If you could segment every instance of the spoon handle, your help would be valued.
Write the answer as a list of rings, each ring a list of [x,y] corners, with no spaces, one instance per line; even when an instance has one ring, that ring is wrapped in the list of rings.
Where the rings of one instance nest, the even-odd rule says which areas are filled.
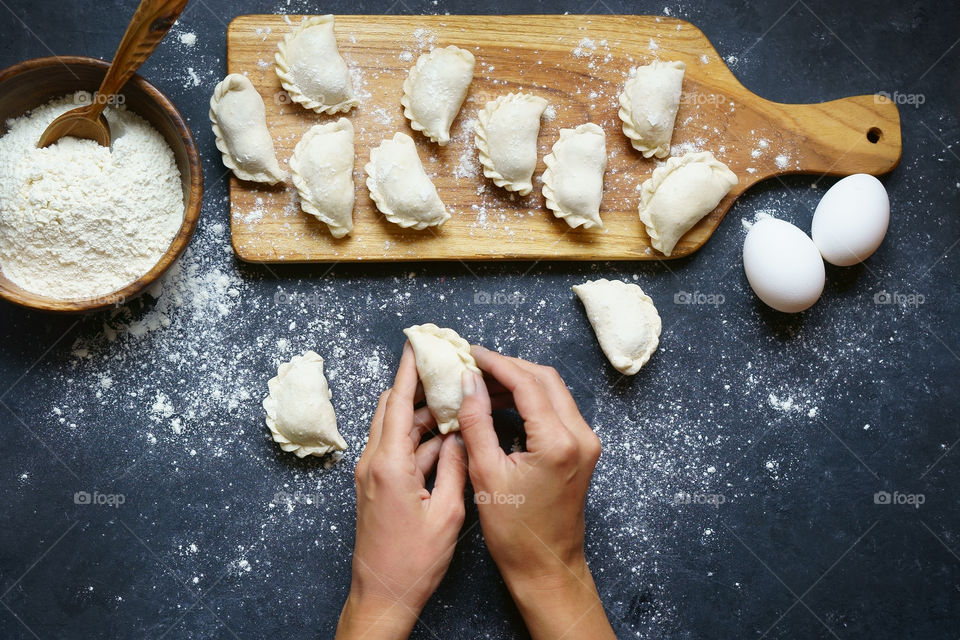
[[[133,16],[121,41],[111,64],[96,94],[87,115],[89,120],[96,120],[112,96],[119,91],[141,65],[152,53],[175,22],[187,4],[188,0],[142,0]]]

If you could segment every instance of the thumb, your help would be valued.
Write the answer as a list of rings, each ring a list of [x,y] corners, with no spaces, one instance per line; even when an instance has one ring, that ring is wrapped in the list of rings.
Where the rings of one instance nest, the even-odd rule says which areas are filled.
[[[470,371],[465,371],[462,376],[462,384],[463,398],[458,417],[461,433],[471,465],[481,468],[488,467],[493,464],[503,455],[493,424],[491,413],[491,402],[483,377]]]
[[[463,509],[467,464],[466,454],[463,443],[455,433],[447,436],[442,436],[444,440],[440,450],[435,483],[431,498],[431,505],[437,505],[445,512],[455,512]]]

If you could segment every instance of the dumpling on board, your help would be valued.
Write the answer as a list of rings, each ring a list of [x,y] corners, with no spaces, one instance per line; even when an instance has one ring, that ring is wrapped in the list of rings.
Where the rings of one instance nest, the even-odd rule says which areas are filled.
[[[484,174],[498,186],[523,196],[527,195],[533,190],[532,178],[538,159],[537,141],[540,127],[540,119],[548,104],[544,98],[524,93],[510,93],[489,102],[480,110],[475,128],[475,142]]]
[[[618,113],[624,134],[630,139],[633,147],[642,153],[645,158],[655,157],[662,158],[669,156],[672,135],[682,92],[682,84],[686,65],[679,61],[667,62],[655,61],[650,64],[632,69],[619,98],[621,106]]]
[[[334,15],[308,16],[278,44],[278,49],[275,55],[276,71],[282,86],[288,93],[293,101],[320,114],[334,114],[348,111],[360,103],[354,93],[349,70],[339,52],[334,32]]]
[[[216,146],[221,151],[223,164],[232,171],[238,179],[273,184],[283,181],[285,176],[277,161],[273,141],[267,127],[263,100],[248,78],[239,74],[230,74],[217,84],[210,101],[209,117],[216,140]]]
[[[423,386],[428,408],[436,419],[439,431],[443,434],[459,430],[458,414],[462,403],[462,375],[464,371],[471,371],[479,375],[480,371],[470,351],[470,345],[453,330],[448,328],[439,328],[436,324],[429,323],[412,326],[403,330],[413,349],[419,376]]]
[[[650,297],[646,295],[638,285],[615,280],[600,279],[573,286],[573,290],[582,302],[602,350],[610,362],[617,370],[626,375],[635,375],[657,349],[662,326],[660,317]]]
[[[473,78],[475,59],[472,53],[452,45],[444,48],[436,48],[420,56],[410,71],[404,83],[401,104],[404,108],[404,115],[410,122],[413,129],[420,132],[442,147],[449,143],[451,125],[459,112]]]
[[[705,216],[716,208],[719,203],[738,182],[737,176],[723,163],[715,158],[711,151],[688,153],[681,157],[670,157],[666,163],[654,170],[653,175],[642,184],[639,208],[639,217],[645,226],[653,247],[669,257],[680,238]]]
[[[353,229],[353,214],[355,195],[353,176],[354,164],[354,129],[349,120],[341,117],[338,121],[315,125],[309,129],[298,143],[289,162],[293,181],[298,191],[302,210],[323,222],[329,227],[331,235],[337,238],[343,237]]]
[[[379,146],[371,150],[370,161],[364,166],[368,177],[366,181],[372,200],[389,221],[402,227],[420,230],[430,226],[442,225],[450,216],[439,196],[435,186],[424,170],[414,142],[408,135],[398,131],[392,139],[383,140]]]
[[[559,140],[553,145],[552,150],[543,160],[547,167],[543,174],[543,192],[547,207],[553,211],[555,216],[564,220],[573,228],[582,226],[586,229],[603,226],[599,212],[603,194],[603,178],[607,163],[604,131],[597,124],[587,123],[572,129],[561,129]]]
[[[291,360],[279,366],[277,376],[268,381],[269,394],[262,403],[267,415],[266,422],[274,439],[284,451],[293,453],[301,459],[307,455],[322,456],[330,452],[346,450],[347,445],[337,428],[336,416],[331,401],[332,395],[325,376],[323,358],[313,351],[307,351],[302,355],[294,356]]]

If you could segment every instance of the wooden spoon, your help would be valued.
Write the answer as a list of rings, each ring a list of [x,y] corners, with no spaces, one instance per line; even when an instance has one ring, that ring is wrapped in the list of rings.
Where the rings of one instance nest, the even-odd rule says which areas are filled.
[[[111,139],[109,124],[101,112],[141,65],[152,53],[182,12],[188,0],[142,0],[131,20],[110,66],[90,104],[69,111],[59,116],[46,128],[37,144],[40,148],[48,146],[66,136],[95,140],[99,145],[110,147]]]

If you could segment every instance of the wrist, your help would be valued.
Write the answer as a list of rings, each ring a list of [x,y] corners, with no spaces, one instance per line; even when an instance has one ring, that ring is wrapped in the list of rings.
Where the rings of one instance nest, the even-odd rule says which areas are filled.
[[[583,557],[565,563],[557,560],[549,566],[540,566],[537,571],[523,572],[514,572],[510,575],[504,574],[506,584],[518,606],[522,606],[528,602],[542,602],[547,595],[550,601],[559,602],[567,598],[579,598],[585,592],[596,593],[592,575]]]
[[[559,572],[544,573],[538,578],[529,577],[508,581],[508,586],[533,640],[550,639],[560,637],[586,637],[615,640],[590,571],[585,560],[565,565],[557,563],[561,568]]]
[[[387,640],[408,638],[418,618],[419,612],[396,600],[376,595],[359,593],[352,587],[342,611],[336,634],[337,640],[348,640],[354,638],[364,638],[370,640]]]

